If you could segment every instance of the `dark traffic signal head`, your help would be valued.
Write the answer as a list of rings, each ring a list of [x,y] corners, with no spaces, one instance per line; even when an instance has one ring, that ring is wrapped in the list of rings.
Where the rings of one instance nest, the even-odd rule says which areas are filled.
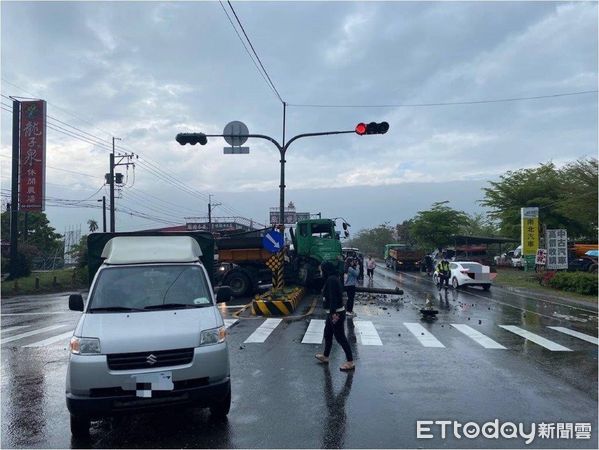
[[[389,125],[387,122],[375,123],[377,122],[372,122],[368,124],[360,123],[356,126],[355,131],[358,135],[371,134],[384,134],[389,130]]]
[[[205,134],[201,133],[179,133],[176,137],[176,141],[181,145],[189,144],[194,145],[198,143],[201,145],[207,145],[207,138]]]

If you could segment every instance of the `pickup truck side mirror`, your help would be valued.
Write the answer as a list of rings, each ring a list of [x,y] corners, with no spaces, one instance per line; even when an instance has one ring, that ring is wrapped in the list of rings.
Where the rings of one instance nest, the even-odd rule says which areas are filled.
[[[73,294],[69,296],[69,309],[73,311],[83,311],[84,307],[83,299],[81,295],[82,294]]]
[[[228,286],[220,286],[216,292],[216,302],[218,303],[230,301],[230,300],[232,296],[232,289]]]

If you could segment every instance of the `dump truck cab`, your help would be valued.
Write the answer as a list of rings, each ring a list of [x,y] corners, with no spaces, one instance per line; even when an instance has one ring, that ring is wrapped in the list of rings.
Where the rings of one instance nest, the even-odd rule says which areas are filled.
[[[295,229],[290,229],[291,238],[293,242],[296,268],[298,276],[298,282],[303,285],[307,285],[312,280],[316,280],[320,278],[318,267],[323,261],[329,261],[338,265],[340,273],[343,269],[342,249],[338,234],[335,228],[335,222],[331,219],[311,219],[297,222]]]

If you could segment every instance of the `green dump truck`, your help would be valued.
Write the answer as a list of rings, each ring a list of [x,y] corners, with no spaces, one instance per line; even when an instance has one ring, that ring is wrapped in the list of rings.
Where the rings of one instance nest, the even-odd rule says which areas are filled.
[[[343,268],[341,244],[335,228],[335,222],[330,219],[311,219],[298,222],[294,227],[288,228],[292,243],[287,250],[284,271],[286,283],[297,284],[309,287],[318,286],[320,279],[318,267],[323,261],[331,261],[338,265],[340,272]],[[256,232],[249,232],[232,235],[217,239],[217,246],[218,264],[216,270],[216,281],[224,285],[230,286],[235,296],[246,296],[257,292],[259,285],[270,283],[272,276],[270,271],[266,266],[266,262],[272,254],[263,248],[261,238],[256,236]],[[262,234],[268,230],[264,229]]]

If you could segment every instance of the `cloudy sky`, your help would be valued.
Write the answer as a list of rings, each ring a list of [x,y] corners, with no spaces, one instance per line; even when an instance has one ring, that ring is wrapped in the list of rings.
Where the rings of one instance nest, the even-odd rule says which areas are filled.
[[[287,137],[306,132],[353,129],[359,121],[389,121],[391,130],[383,136],[338,136],[309,138],[295,142],[287,154],[287,197],[301,210],[346,217],[354,231],[388,221],[394,224],[443,199],[468,212],[480,211],[481,187],[504,172],[548,161],[563,164],[583,156],[597,156],[597,93],[508,102],[428,106],[372,107],[378,105],[417,105],[542,96],[597,90],[597,2],[233,2],[233,7],[287,109]],[[226,2],[1,2],[2,135],[0,153],[3,201],[10,190],[11,118],[9,96],[38,97],[48,101],[47,182],[48,215],[58,231],[102,217],[96,201],[106,190],[102,187],[112,135],[120,138],[119,150],[139,154],[134,171],[131,167],[116,207],[145,217],[117,214],[117,230],[131,230],[184,222],[184,217],[206,215],[208,193],[223,204],[213,212],[218,216],[239,214],[264,222],[270,206],[278,206],[279,152],[267,141],[249,140],[250,155],[223,155],[224,140],[213,137],[206,146],[181,146],[173,139],[178,132],[200,131],[220,134],[227,121],[243,120],[252,132],[282,138],[282,104],[248,56],[226,13],[236,21]],[[64,208],[64,200],[84,200]]]

